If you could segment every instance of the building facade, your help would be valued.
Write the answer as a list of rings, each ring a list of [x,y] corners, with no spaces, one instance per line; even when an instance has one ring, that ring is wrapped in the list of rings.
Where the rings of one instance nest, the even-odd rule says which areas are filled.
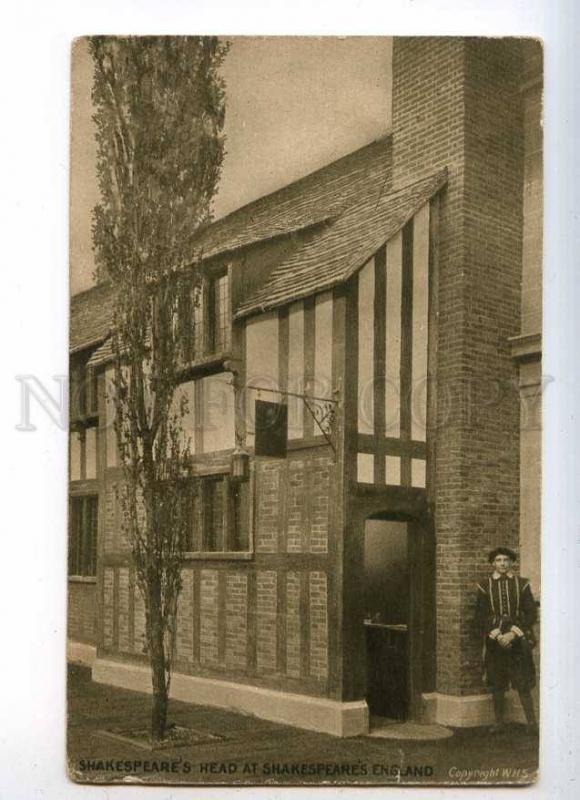
[[[237,708],[291,724],[348,736],[367,731],[370,714],[438,721],[458,726],[484,723],[492,711],[481,684],[480,644],[473,630],[474,587],[493,545],[521,547],[523,565],[535,582],[539,575],[539,472],[520,470],[520,460],[540,465],[539,417],[531,425],[526,402],[540,387],[538,291],[541,269],[541,152],[540,137],[541,48],[533,41],[446,38],[394,39],[392,133],[213,224],[198,243],[204,252],[202,296],[192,310],[180,392],[188,397],[187,431],[194,473],[191,529],[178,612],[173,695],[183,700]],[[147,690],[151,682],[144,650],[144,602],[136,587],[128,543],[123,537],[118,499],[122,478],[112,423],[110,326],[111,290],[103,285],[73,298],[71,320],[71,498],[69,560],[69,633],[72,657],[91,661],[94,680]],[[264,414],[270,410],[288,420],[280,447],[264,451]],[[232,459],[241,446],[249,455],[249,473],[240,481],[232,472]]]

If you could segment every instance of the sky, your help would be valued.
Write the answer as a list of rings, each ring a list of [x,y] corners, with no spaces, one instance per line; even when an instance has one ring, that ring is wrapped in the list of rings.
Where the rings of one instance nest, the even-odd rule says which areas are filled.
[[[263,195],[275,190],[385,134],[390,129],[391,97],[391,39],[386,37],[232,37],[230,49],[222,68],[226,86],[226,152],[218,191],[214,200],[214,214],[217,218]],[[91,210],[99,199],[94,167],[96,154],[91,103],[92,65],[85,40],[75,41],[72,53],[70,218],[70,281],[72,294],[91,287],[94,267],[91,238]]]

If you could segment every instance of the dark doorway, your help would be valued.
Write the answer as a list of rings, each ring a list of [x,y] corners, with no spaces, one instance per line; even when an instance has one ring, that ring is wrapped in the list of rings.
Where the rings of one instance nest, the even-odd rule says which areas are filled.
[[[371,715],[396,719],[405,719],[409,716],[410,694],[409,654],[410,592],[410,571],[408,523],[381,519],[370,519],[365,522],[364,573],[365,603],[365,631],[367,662],[367,701]]]

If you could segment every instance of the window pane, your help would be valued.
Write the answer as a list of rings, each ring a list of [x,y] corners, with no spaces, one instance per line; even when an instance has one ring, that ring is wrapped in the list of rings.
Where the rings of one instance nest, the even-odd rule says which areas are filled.
[[[220,322],[221,340],[221,349],[228,352],[230,348],[231,322],[231,316],[229,290],[229,280],[227,275],[221,278],[219,282],[220,308],[220,314],[219,318]]]
[[[247,482],[242,484],[232,485],[231,494],[231,527],[230,538],[232,551],[249,551],[249,546],[248,491],[249,491]]]
[[[97,541],[98,527],[98,496],[88,496],[86,497],[74,497],[71,501],[71,512],[69,538],[69,574],[81,576],[96,576]]]
[[[213,281],[210,287],[211,319],[211,342],[214,352],[230,351],[230,340],[231,316],[229,290],[229,279],[227,275],[223,275]]]
[[[82,530],[80,560],[80,574],[85,575],[90,575],[92,547],[92,539],[91,535],[92,531],[92,498],[84,498],[82,513]]]
[[[202,552],[249,552],[249,522],[250,488],[249,483],[234,484],[228,476],[208,476],[192,481],[183,495],[183,499],[186,506],[187,526],[185,532],[184,551],[193,553]]]
[[[86,553],[88,544],[87,529],[89,520],[88,519],[88,513],[89,509],[85,498],[82,498],[80,505],[80,515],[79,528],[77,536],[78,548],[77,547],[78,558],[77,575],[86,575],[87,560]]]
[[[78,537],[80,529],[80,504],[81,498],[72,498],[70,506],[69,548],[68,555],[68,570],[70,575],[78,574]]]
[[[195,289],[192,301],[193,307],[193,357],[198,358],[204,356],[203,329],[203,295],[199,290]]]
[[[224,542],[224,482],[221,480],[210,480],[206,481],[205,500],[204,529],[204,550],[208,552],[217,552],[223,550]]]
[[[96,576],[97,552],[98,522],[98,497],[94,496],[89,498],[88,498],[90,505],[90,532],[88,548],[89,549],[88,570],[86,574],[93,576]]]

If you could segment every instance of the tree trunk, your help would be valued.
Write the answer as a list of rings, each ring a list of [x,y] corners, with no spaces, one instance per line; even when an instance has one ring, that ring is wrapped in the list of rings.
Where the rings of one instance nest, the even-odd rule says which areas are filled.
[[[151,733],[153,741],[160,741],[164,738],[167,721],[167,711],[168,701],[165,678],[164,664],[160,665],[155,658],[152,663],[153,679],[153,696],[151,720]]]
[[[152,677],[153,696],[151,722],[151,734],[154,741],[162,740],[166,730],[168,700],[166,670],[166,660],[164,644],[164,629],[161,611],[161,598],[158,583],[154,580],[154,585],[150,587],[150,650]]]

